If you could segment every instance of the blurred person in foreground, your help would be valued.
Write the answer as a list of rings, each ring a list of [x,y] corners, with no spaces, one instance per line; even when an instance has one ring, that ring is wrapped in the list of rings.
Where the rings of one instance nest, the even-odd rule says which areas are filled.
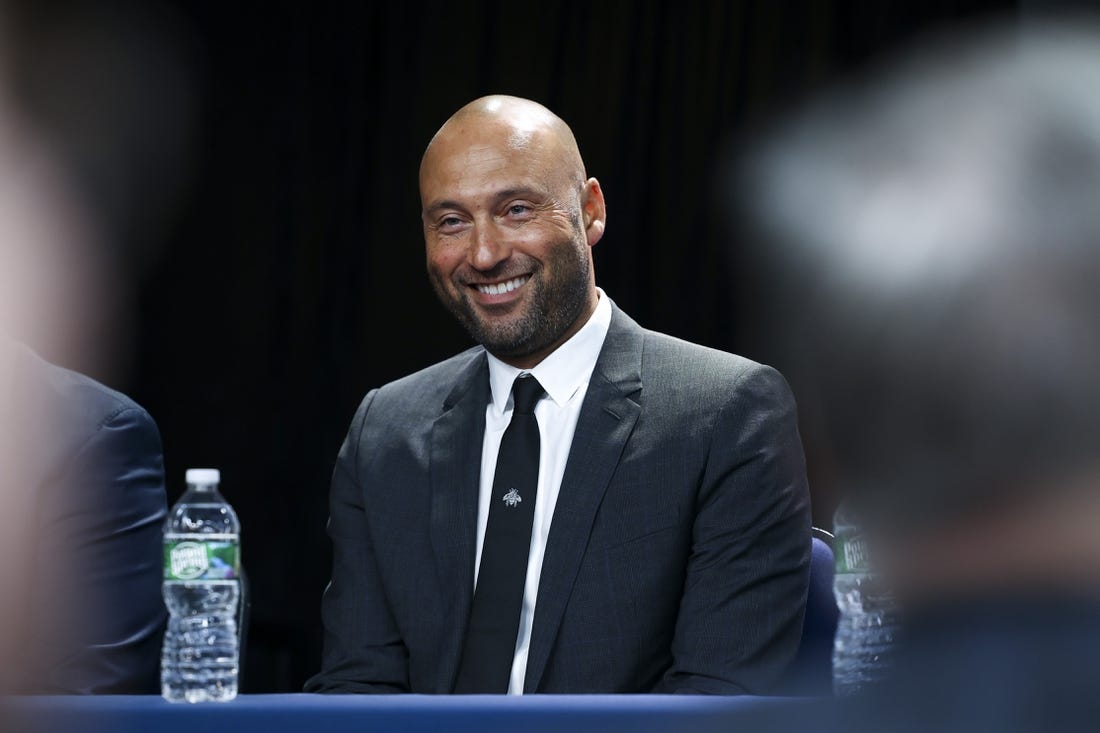
[[[830,458],[825,469],[867,524],[872,554],[904,608],[903,629],[892,671],[884,683],[814,724],[845,730],[1053,730],[1095,726],[1100,713],[1100,356],[1100,25],[1085,18],[1071,25],[1013,25],[942,38],[858,84],[832,92],[753,147],[740,167],[734,192],[754,255],[745,259],[770,295],[773,319],[763,331],[800,396],[810,444]]]
[[[334,569],[323,603],[325,638],[322,671],[306,685],[309,691],[381,693],[758,693],[770,690],[797,650],[806,600],[810,534],[809,500],[794,402],[784,379],[770,367],[643,329],[596,287],[591,251],[605,232],[606,206],[598,180],[587,176],[574,137],[566,123],[537,102],[493,95],[475,100],[454,114],[434,136],[423,157],[419,178],[429,276],[440,299],[481,345],[368,394],[357,411],[337,461],[332,482],[329,533],[334,543]],[[519,481],[506,448],[514,424],[530,425],[538,422],[533,454],[520,462],[535,473]]]
[[[99,345],[87,332],[106,321],[106,311],[125,285],[114,278],[102,240],[102,215],[79,190],[68,158],[9,83],[18,76],[8,63],[26,71],[30,61],[11,50],[22,37],[4,22],[0,82],[0,589],[0,693],[158,693],[160,642],[166,615],[160,592],[162,569],[161,526],[167,509],[160,433],[149,414],[131,399],[88,377],[46,361],[37,352],[93,362],[114,360],[94,352]],[[100,75],[98,46],[63,43],[32,46],[35,71],[50,65],[56,52],[75,50],[84,87],[115,88],[116,75]],[[66,99],[66,89],[50,84],[35,89],[55,102]],[[130,59],[129,50],[112,43],[110,59]],[[84,106],[86,119],[104,112],[106,107]],[[89,23],[80,39],[93,39]]]
[[[4,590],[0,606],[0,691],[11,693],[151,693],[159,690],[159,644],[166,616],[160,596],[161,565],[160,528],[167,509],[160,436],[148,413],[125,396],[81,374],[56,366],[39,357],[24,341],[54,343],[67,322],[64,306],[73,294],[57,288],[79,276],[65,270],[82,261],[89,232],[44,149],[28,135],[20,133],[12,115],[0,115],[0,343],[0,582]]]

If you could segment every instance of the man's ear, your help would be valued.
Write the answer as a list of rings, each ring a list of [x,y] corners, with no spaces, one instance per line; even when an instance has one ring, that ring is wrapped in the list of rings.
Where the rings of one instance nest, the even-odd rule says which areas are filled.
[[[583,224],[585,229],[588,246],[592,247],[602,238],[606,224],[606,206],[600,183],[594,178],[589,178],[584,185],[581,196]]]

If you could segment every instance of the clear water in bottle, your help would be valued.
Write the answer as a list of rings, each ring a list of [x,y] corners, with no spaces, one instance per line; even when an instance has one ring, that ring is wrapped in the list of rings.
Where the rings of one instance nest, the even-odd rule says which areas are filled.
[[[187,473],[188,488],[169,514],[164,528],[165,568],[163,596],[170,615],[162,652],[161,675],[162,696],[172,702],[228,701],[236,697],[237,690],[239,651],[236,619],[239,600],[239,522],[234,511],[217,490],[220,477],[216,469],[190,469]]]
[[[898,610],[895,598],[873,571],[865,538],[842,506],[834,522],[836,557],[834,592],[840,611],[833,653],[833,688],[835,694],[844,696],[858,693],[868,685],[882,678],[889,665],[897,631]]]

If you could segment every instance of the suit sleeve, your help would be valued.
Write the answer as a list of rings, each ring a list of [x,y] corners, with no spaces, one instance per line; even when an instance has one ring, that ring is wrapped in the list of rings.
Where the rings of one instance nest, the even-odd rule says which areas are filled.
[[[795,401],[784,379],[772,368],[755,365],[739,379],[717,418],[697,502],[688,567],[673,642],[673,664],[654,691],[664,693],[759,694],[769,692],[797,652],[807,595],[810,551],[810,507],[803,452],[798,432]]]
[[[333,571],[322,601],[324,635],[321,671],[305,683],[305,691],[321,693],[397,693],[409,691],[407,651],[387,602],[375,561],[375,554],[368,524],[363,489],[359,477],[361,451],[370,448],[362,445],[364,428],[375,392],[370,392],[358,410],[338,457],[332,479],[328,532],[333,545]]]
[[[166,616],[161,593],[162,568],[162,525],[167,510],[161,442],[155,423],[144,409],[129,405],[108,414],[73,455],[66,458],[43,493],[46,515],[42,530],[39,560],[44,569],[35,586],[41,616],[31,622],[39,630],[30,664],[43,666],[34,676],[43,691],[57,693],[159,693],[160,647]]]

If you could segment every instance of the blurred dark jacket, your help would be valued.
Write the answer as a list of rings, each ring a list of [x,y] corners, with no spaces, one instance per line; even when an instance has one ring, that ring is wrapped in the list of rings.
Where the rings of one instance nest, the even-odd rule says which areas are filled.
[[[151,416],[131,399],[85,376],[48,363],[24,346],[0,340],[4,365],[0,372],[1,465],[4,473],[0,500],[9,510],[0,523],[8,538],[5,549],[19,558],[4,565],[4,609],[11,617],[1,669],[3,690],[24,693],[155,693],[159,691],[159,655],[166,614],[161,595],[162,560],[161,531],[167,508],[160,434]]]

